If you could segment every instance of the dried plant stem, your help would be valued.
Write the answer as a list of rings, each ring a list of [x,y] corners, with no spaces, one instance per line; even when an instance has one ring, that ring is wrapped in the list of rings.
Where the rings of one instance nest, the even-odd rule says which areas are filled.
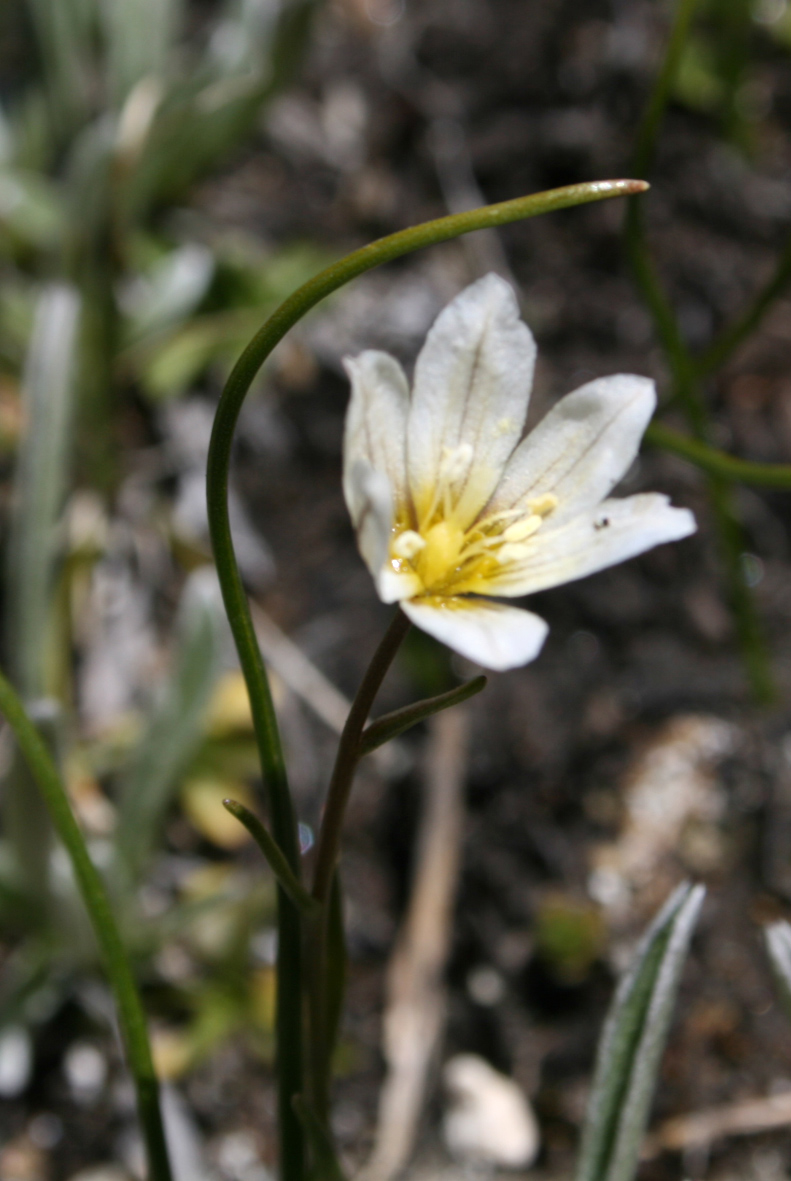
[[[120,1027],[129,1068],[135,1083],[139,1116],[145,1141],[151,1181],[171,1181],[171,1173],[159,1102],[159,1089],[153,1063],[143,1007],[103,883],[90,857],[81,831],[74,817],[65,788],[47,747],[28,715],[18,695],[4,676],[0,673],[0,710],[14,733],[19,747],[44,799],[54,827],[65,847],[94,930],[117,1006]]]

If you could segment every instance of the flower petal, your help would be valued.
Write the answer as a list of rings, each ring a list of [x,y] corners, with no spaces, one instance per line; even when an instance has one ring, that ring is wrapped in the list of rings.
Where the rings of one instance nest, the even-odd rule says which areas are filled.
[[[547,518],[544,530],[553,530],[575,515],[581,508],[597,505],[622,478],[637,454],[642,436],[654,410],[656,399],[654,383],[649,379],[634,375],[615,375],[593,380],[560,400],[513,453],[486,513],[512,508],[523,501],[537,499],[548,493],[558,498],[558,508]]]
[[[351,381],[352,389],[346,420],[344,443],[344,494],[351,513],[351,473],[356,463],[362,461],[374,470],[387,476],[398,505],[406,502],[406,426],[409,397],[408,383],[399,363],[387,353],[369,350],[354,358],[345,358],[344,364]]]
[[[344,474],[344,491],[352,522],[356,531],[359,550],[375,579],[387,559],[393,519],[393,504],[392,491],[387,475],[375,470],[364,459],[357,459]]]
[[[696,531],[695,517],[689,510],[671,506],[666,495],[647,493],[627,498],[606,500],[555,530],[538,533],[524,545],[526,557],[503,564],[501,571],[481,581],[460,586],[459,591],[515,597],[530,594],[581,578],[644,552],[659,544],[683,538]]]
[[[531,612],[490,602],[484,599],[438,596],[403,601],[400,606],[413,623],[465,657],[487,668],[500,671],[526,664],[538,655],[548,631],[546,622]]]
[[[522,432],[531,387],[536,348],[530,329],[520,320],[518,304],[510,286],[496,274],[489,274],[463,291],[442,312],[431,329],[416,364],[412,401],[409,414],[407,461],[410,488],[420,524],[430,510],[443,460],[455,455],[452,484],[457,522],[463,529],[478,514],[496,486],[505,465]]]
[[[394,569],[388,555],[394,516],[392,491],[387,475],[373,469],[364,459],[357,459],[345,473],[345,491],[348,508],[357,534],[358,548],[374,578],[379,596],[386,604],[420,593],[422,583],[415,573],[400,573]]]

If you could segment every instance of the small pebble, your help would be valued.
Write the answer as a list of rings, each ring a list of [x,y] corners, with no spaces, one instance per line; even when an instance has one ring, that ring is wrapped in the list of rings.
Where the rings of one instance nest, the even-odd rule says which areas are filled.
[[[47,1151],[52,1149],[61,1141],[63,1134],[63,1122],[57,1115],[47,1112],[43,1112],[31,1118],[28,1128],[28,1136],[31,1142],[36,1148]]]
[[[444,1118],[443,1131],[446,1145],[453,1156],[466,1163],[511,1168],[526,1168],[536,1157],[540,1141],[538,1126],[530,1104],[515,1082],[495,1070],[480,1057],[470,1054],[462,1054],[449,1059],[442,1074],[452,1103]]]
[[[107,1079],[108,1069],[105,1057],[97,1047],[87,1042],[75,1042],[68,1050],[64,1058],[63,1068],[69,1087],[74,1098],[78,1103],[89,1105],[96,1101],[104,1088]]]
[[[0,1097],[8,1099],[14,1098],[24,1091],[31,1078],[33,1063],[33,1054],[31,1038],[27,1030],[22,1026],[9,1026],[0,1035]]]

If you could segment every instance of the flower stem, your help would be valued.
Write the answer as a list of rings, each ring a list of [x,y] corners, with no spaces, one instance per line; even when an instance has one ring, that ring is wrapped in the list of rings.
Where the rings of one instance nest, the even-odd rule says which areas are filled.
[[[15,736],[48,809],[53,824],[66,849],[95,934],[118,1009],[119,1023],[129,1068],[136,1088],[138,1112],[144,1136],[151,1181],[171,1181],[171,1173],[159,1102],[159,1089],[149,1043],[145,1015],[137,988],[103,883],[89,855],[82,833],[72,812],[64,785],[47,747],[8,680],[0,673],[0,708]]]
[[[726,326],[696,361],[697,370],[701,375],[705,375],[721,367],[737,348],[758,326],[773,303],[791,285],[791,235],[789,235],[782,250],[774,272],[766,284],[755,296],[752,303],[730,325]]]
[[[317,842],[312,894],[324,906],[329,896],[338,853],[344,816],[354,773],[361,754],[361,738],[374,701],[386,673],[410,626],[410,621],[402,611],[398,609],[376,651],[354,699],[341,735]]]
[[[572,185],[437,219],[396,233],[369,244],[327,268],[292,294],[263,325],[237,362],[222,393],[215,419],[207,463],[207,496],[209,527],[223,599],[247,686],[274,836],[294,873],[299,877],[299,858],[295,819],[267,674],[258,645],[232,541],[228,507],[228,479],[234,431],[243,402],[259,369],[286,332],[323,298],[370,269],[411,252],[480,229],[495,227],[563,208],[643,192],[648,186],[641,180],[613,180]],[[293,1098],[303,1090],[301,925],[298,913],[281,889],[278,895],[278,994],[277,1023],[279,1108],[282,1181],[303,1181],[304,1155],[302,1130],[294,1112]]]
[[[310,1015],[311,1079],[311,1105],[319,1119],[326,1122],[329,1102],[330,1047],[328,1038],[326,971],[329,901],[335,874],[345,813],[356,768],[362,755],[362,736],[372,706],[387,671],[410,626],[408,618],[398,609],[376,651],[354,699],[340,738],[318,837],[312,894],[321,907],[318,917],[308,925],[310,950],[309,1008]]]
[[[735,482],[757,486],[783,490],[791,490],[791,464],[776,464],[748,461],[730,455],[654,420],[648,427],[644,437],[647,442],[687,460],[707,473]]]

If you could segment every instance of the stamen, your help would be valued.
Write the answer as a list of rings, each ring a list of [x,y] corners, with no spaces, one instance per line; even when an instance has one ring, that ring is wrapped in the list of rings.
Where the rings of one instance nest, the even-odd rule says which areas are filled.
[[[531,513],[543,518],[547,516],[557,508],[559,502],[557,497],[552,493],[545,493],[538,497],[527,501],[527,507]]]
[[[507,542],[522,542],[537,532],[540,528],[542,524],[542,516],[535,514],[516,521],[505,529],[502,535],[503,539]]]
[[[414,558],[426,545],[426,541],[420,534],[413,530],[405,530],[394,539],[391,545],[391,550],[394,557],[410,560]]]
[[[454,448],[443,448],[433,495],[429,510],[421,518],[419,524],[422,529],[428,527],[439,513],[440,520],[451,518],[453,511],[453,485],[466,476],[473,457],[473,449],[470,443],[464,443]]]
[[[503,545],[494,555],[498,563],[503,564],[507,564],[520,561],[529,556],[531,552],[531,547],[523,542],[514,542]]]

